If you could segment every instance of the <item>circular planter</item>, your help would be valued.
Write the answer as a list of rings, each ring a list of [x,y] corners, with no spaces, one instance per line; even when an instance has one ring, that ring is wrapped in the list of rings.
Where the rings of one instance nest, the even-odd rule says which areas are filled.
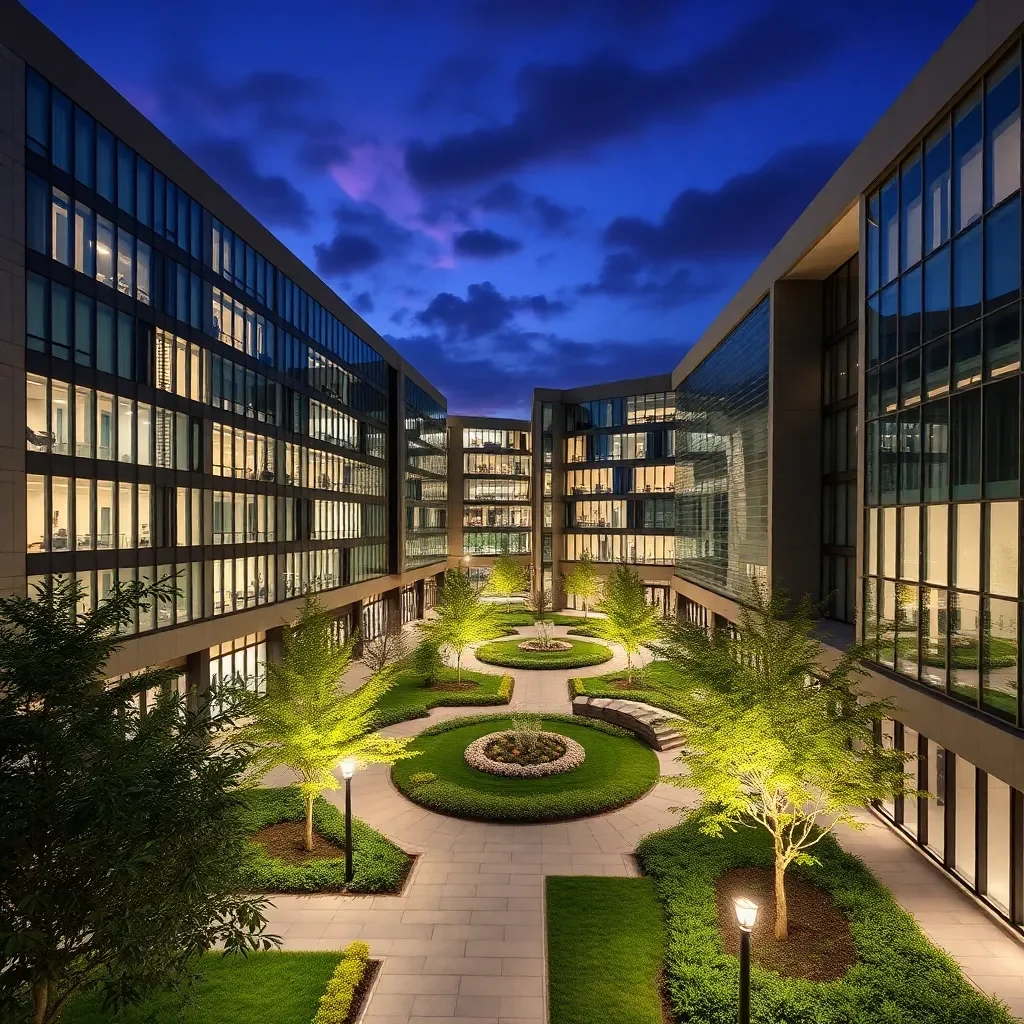
[[[572,645],[571,641],[557,640],[548,641],[546,645],[541,641],[537,639],[532,639],[519,643],[519,649],[524,651],[540,653],[546,653],[563,652],[572,650]]]
[[[466,763],[472,768],[493,775],[511,778],[537,778],[570,772],[580,766],[585,758],[585,751],[581,744],[570,738],[557,733],[545,732],[538,734],[538,738],[542,737],[557,741],[564,749],[562,756],[552,761],[529,764],[521,764],[498,761],[488,756],[487,750],[493,743],[509,734],[505,732],[491,732],[475,740],[467,746],[464,756]]]
[[[573,639],[559,639],[560,643],[568,645],[567,649],[553,650],[530,649],[525,646],[532,641],[499,641],[484,643],[475,649],[475,656],[480,662],[512,668],[533,669],[574,669],[608,662],[613,656],[612,650],[603,644]]]
[[[439,813],[467,820],[526,823],[561,821],[594,815],[628,804],[646,794],[659,778],[659,765],[656,753],[632,737],[571,716],[543,716],[542,729],[578,743],[585,750],[585,759],[573,771],[540,777],[497,776],[470,766],[464,753],[475,740],[513,729],[510,715],[483,716],[463,725],[443,722],[443,728],[417,736],[408,748],[419,756],[402,759],[392,767],[391,776],[396,788],[414,803]],[[431,780],[414,782],[412,776],[430,772]]]

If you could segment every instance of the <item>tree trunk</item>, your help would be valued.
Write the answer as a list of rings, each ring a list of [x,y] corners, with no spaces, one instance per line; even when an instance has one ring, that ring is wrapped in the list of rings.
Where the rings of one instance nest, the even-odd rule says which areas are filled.
[[[457,683],[461,683],[461,650],[457,652]]]
[[[784,882],[785,865],[780,852],[777,851],[775,859],[775,894],[776,902],[775,935],[777,939],[788,939],[788,912]]]
[[[586,622],[588,618],[588,601],[585,599],[583,603],[584,605],[584,622]]]
[[[314,797],[307,795],[305,798],[305,810],[306,814],[305,827],[305,848],[307,852],[313,852],[313,807]]]
[[[33,1009],[32,1024],[45,1024],[47,1018],[48,998],[48,987],[46,982],[34,982],[32,987],[33,997]]]
[[[626,649],[627,669],[627,684],[632,685],[632,669],[631,656],[630,652]]]

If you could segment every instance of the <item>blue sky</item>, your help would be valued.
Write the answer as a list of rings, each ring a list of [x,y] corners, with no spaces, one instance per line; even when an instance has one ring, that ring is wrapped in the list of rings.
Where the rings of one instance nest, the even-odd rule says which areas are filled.
[[[297,0],[186,0],[133,7],[131,18],[98,17],[96,7],[64,0],[28,0],[27,6],[240,200],[448,396],[451,413],[525,415],[533,386],[567,387],[670,370],[842,160],[970,8],[968,0],[734,0]]]

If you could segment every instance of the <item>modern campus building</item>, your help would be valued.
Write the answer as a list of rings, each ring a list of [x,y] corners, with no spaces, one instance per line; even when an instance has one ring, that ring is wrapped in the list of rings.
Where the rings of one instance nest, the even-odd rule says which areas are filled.
[[[448,548],[450,565],[462,564],[474,580],[484,582],[497,555],[506,553],[529,566],[533,546],[532,527],[534,519],[532,503],[532,438],[530,422],[522,420],[450,415],[448,449]]]
[[[981,0],[752,274],[671,375],[677,399],[676,566],[672,581],[682,616],[701,623],[735,622],[752,579],[826,601],[837,647],[857,638],[867,647],[865,687],[901,709],[880,727],[883,741],[919,755],[920,786],[931,795],[878,808],[892,825],[1005,919],[1024,928],[1024,744],[1019,631],[1024,562],[1021,556],[1021,28],[1024,12],[1019,0]]]
[[[0,399],[6,411],[0,430],[0,590],[20,593],[57,574],[79,581],[85,609],[101,601],[115,582],[176,576],[180,596],[141,614],[113,667],[119,674],[147,665],[181,666],[181,685],[198,694],[214,679],[239,675],[254,681],[283,621],[295,617],[305,592],[316,592],[337,615],[341,632],[373,637],[388,620],[421,616],[434,578],[447,562],[446,404],[443,396],[254,218],[18,3],[4,0],[0,4],[0,290],[5,314],[0,321]]]
[[[536,390],[530,422],[447,416],[444,397],[240,206],[16,2],[0,0],[0,403],[0,591],[19,593],[48,576],[74,574],[91,606],[117,581],[178,575],[180,597],[141,616],[112,670],[175,664],[194,693],[223,675],[255,676],[281,625],[313,590],[339,615],[339,629],[373,635],[390,619],[416,619],[432,601],[435,576],[450,563],[483,572],[504,549],[530,562],[534,579],[562,607],[561,574],[586,549],[597,562],[629,561],[644,575],[652,604],[707,627],[734,624],[757,581],[825,602],[832,645],[866,644],[864,685],[901,709],[879,728],[884,741],[918,754],[922,796],[877,809],[909,841],[1011,924],[1024,929],[1024,718],[1019,651],[1024,572],[1022,553],[1021,0],[981,0],[771,251],[670,375],[562,391]]]

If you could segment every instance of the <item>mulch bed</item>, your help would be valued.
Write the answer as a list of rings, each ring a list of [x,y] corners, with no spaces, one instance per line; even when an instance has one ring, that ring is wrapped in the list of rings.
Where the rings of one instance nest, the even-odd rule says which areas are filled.
[[[789,936],[785,941],[774,938],[775,901],[773,871],[765,868],[749,867],[732,870],[717,878],[716,887],[719,926],[725,951],[738,956],[740,930],[735,916],[734,899],[743,896],[752,899],[760,908],[751,943],[751,958],[761,966],[784,976],[819,981],[830,981],[842,978],[857,960],[848,920],[826,892],[788,872],[786,882]]]
[[[289,863],[303,863],[318,859],[336,859],[345,856],[344,847],[323,836],[314,829],[314,848],[312,852],[305,850],[305,820],[291,820],[273,824],[260,829],[250,837],[251,841],[259,843],[269,855]]]
[[[365,1002],[381,966],[381,960],[369,960],[360,984],[355,989],[350,1009],[345,1024],[354,1024],[360,1017]]]
[[[455,681],[449,682],[433,682],[426,685],[424,689],[431,691],[468,691],[477,689],[479,684],[471,681],[465,681],[461,682]]]

